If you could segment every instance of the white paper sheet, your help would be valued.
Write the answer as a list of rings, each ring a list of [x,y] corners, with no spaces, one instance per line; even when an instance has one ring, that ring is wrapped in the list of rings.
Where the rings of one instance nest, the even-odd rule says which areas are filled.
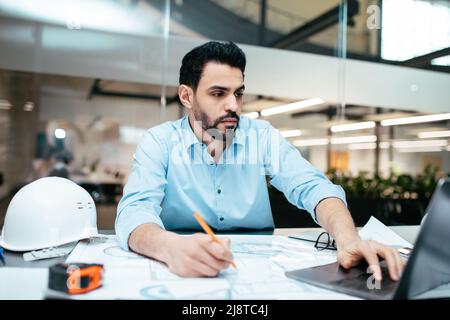
[[[135,253],[127,251],[121,249],[116,239],[115,235],[99,235],[99,237],[92,238],[88,240],[81,240],[66,260],[66,263],[99,263],[103,264],[116,263],[124,263],[129,262],[134,264],[134,262],[139,263],[147,260],[146,258]]]
[[[363,240],[374,240],[388,246],[395,247],[404,248],[402,247],[412,248],[413,246],[412,244],[405,240],[374,217],[372,216],[363,228],[359,230],[359,234]]]

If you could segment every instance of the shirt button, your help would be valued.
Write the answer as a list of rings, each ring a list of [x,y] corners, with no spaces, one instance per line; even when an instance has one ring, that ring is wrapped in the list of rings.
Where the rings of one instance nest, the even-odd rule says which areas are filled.
[[[219,195],[221,193],[221,189],[218,189],[217,192]]]
[[[224,220],[224,217],[220,217],[219,220],[222,221]]]

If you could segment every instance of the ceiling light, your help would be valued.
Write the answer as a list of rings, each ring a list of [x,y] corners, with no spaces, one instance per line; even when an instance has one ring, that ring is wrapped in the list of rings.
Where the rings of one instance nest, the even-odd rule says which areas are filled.
[[[435,147],[443,147],[447,146],[447,140],[417,140],[413,141],[394,141],[393,143],[393,147],[396,148],[414,148]]]
[[[374,128],[375,126],[375,122],[373,121],[365,121],[367,122],[362,122],[346,124],[336,125],[334,125],[329,129],[333,132],[339,132],[348,131],[359,130],[363,129]]]
[[[436,131],[420,132],[418,133],[418,137],[422,139],[431,138],[435,138],[450,137],[450,130],[445,130],[447,131]]]
[[[58,128],[54,131],[55,138],[56,137],[58,139],[64,139],[66,137],[66,133],[64,129]]]
[[[436,114],[420,116],[405,117],[399,118],[382,120],[381,123],[382,126],[403,125],[408,124],[420,123],[431,122],[439,121],[448,120],[450,119],[450,113],[444,113],[440,114]]]
[[[262,116],[269,116],[277,114],[282,113],[293,111],[309,107],[321,104],[325,102],[323,99],[319,98],[311,98],[313,99],[308,99],[288,104],[269,108],[262,110],[261,113]]]
[[[299,147],[310,146],[315,146],[328,145],[329,141],[329,139],[327,138],[316,138],[312,139],[307,139],[295,140],[293,143],[294,145]]]
[[[426,152],[440,152],[444,150],[440,147],[425,147],[423,148],[409,148],[399,149],[398,152],[403,153],[409,153]]]
[[[26,102],[24,106],[24,111],[33,111],[34,107],[34,103],[32,102]]]
[[[62,1],[51,0],[29,1],[22,0],[18,1],[0,0],[0,6],[2,13],[16,18],[54,24],[64,25],[70,28],[74,27],[76,28],[81,27],[92,30],[100,30],[110,32],[120,32],[134,34],[148,34],[149,31],[155,31],[154,27],[150,26],[152,21],[148,19],[149,14],[156,19],[156,14],[149,12],[145,15],[127,4],[123,1],[83,1],[81,6],[78,2],[68,0]]]
[[[8,100],[0,100],[0,110],[10,110],[12,106]]]
[[[368,136],[360,136],[340,137],[335,137],[331,138],[331,144],[342,144],[359,143],[376,142],[378,138],[374,135],[370,135]]]
[[[302,133],[301,130],[296,129],[294,130],[284,130],[280,131],[281,135],[286,138],[293,137],[301,136]]]

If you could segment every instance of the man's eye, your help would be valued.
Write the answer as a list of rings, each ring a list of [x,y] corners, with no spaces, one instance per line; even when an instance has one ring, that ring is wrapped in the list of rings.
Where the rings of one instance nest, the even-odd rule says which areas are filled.
[[[213,92],[212,95],[216,97],[220,97],[223,96],[223,92]]]
[[[234,94],[236,95],[234,96],[239,97],[241,97],[245,94],[242,92],[238,92]]]

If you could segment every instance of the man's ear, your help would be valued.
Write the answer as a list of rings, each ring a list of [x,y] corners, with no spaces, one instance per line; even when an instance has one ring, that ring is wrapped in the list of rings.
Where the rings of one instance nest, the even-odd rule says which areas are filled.
[[[179,85],[178,90],[178,95],[181,102],[186,108],[191,109],[192,109],[193,99],[193,89],[190,87],[186,85]]]

